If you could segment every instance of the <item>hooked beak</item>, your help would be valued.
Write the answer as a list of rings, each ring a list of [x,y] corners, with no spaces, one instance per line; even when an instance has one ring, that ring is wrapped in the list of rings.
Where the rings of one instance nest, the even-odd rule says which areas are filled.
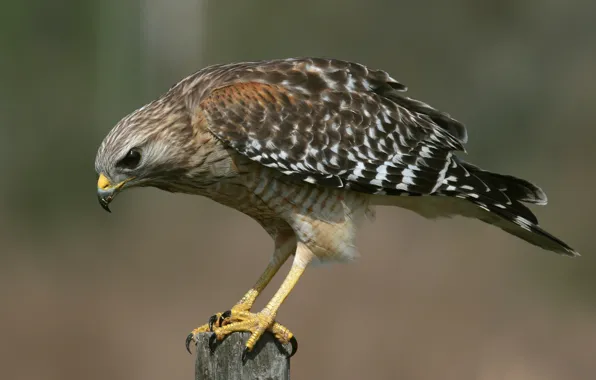
[[[124,184],[132,178],[128,179],[117,184],[113,186],[111,183],[103,173],[99,177],[97,187],[98,200],[103,209],[110,213],[109,205]]]

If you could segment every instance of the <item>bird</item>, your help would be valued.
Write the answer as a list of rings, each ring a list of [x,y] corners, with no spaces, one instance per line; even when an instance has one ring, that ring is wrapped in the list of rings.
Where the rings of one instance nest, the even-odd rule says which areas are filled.
[[[276,321],[278,310],[308,266],[318,262],[347,262],[360,256],[354,242],[358,227],[374,215],[375,206],[397,206],[431,219],[459,216],[477,219],[497,227],[536,246],[566,256],[578,256],[577,252],[564,242],[542,228],[534,214],[525,204],[545,205],[548,197],[539,187],[526,180],[481,169],[462,158],[468,138],[466,127],[448,114],[406,95],[407,88],[384,71],[346,60],[304,57],[223,64],[208,66],[181,80],[155,100],[127,115],[110,130],[98,148],[95,162],[98,201],[105,211],[120,192],[134,187],[153,187],[170,192],[200,195],[250,216],[269,234],[274,243],[273,253],[263,273],[243,297],[229,310],[214,315],[187,336],[186,349],[203,332],[211,332],[215,342],[234,332],[250,332],[242,354],[244,359],[265,331],[270,331],[282,343],[297,343],[292,331]],[[252,312],[253,303],[290,256],[293,263],[281,286],[261,311]]]

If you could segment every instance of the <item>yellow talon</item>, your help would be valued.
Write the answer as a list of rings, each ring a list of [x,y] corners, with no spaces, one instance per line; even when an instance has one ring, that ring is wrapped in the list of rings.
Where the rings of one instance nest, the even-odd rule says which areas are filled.
[[[197,337],[199,333],[208,332],[212,331],[216,340],[221,341],[228,335],[234,332],[250,332],[251,335],[246,344],[246,351],[252,351],[256,343],[265,331],[270,331],[282,345],[291,342],[293,346],[296,346],[294,335],[284,326],[276,322],[272,316],[263,312],[257,313],[253,313],[239,310],[237,311],[232,310],[224,313],[219,313],[210,318],[210,322],[195,329],[188,335],[186,342],[187,351],[190,350],[189,346],[192,341],[197,341]]]
[[[235,332],[239,332],[244,331],[251,332],[251,335],[246,344],[248,351],[252,350],[257,341],[267,329],[273,326],[274,321],[272,317],[262,313],[239,312],[235,314],[233,319],[238,320],[220,327],[213,328],[217,340],[222,340],[225,336]]]

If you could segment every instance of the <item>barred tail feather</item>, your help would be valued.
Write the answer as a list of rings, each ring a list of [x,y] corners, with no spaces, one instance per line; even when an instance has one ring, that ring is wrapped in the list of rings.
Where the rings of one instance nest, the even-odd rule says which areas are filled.
[[[543,249],[570,256],[575,256],[579,254],[564,242],[541,228],[536,217],[522,202],[543,205],[547,203],[546,194],[538,187],[527,181],[511,176],[488,172],[464,162],[456,162],[449,172],[444,184],[438,193],[442,195],[449,195],[469,201],[484,211],[474,216],[483,221],[496,226],[507,232]]]
[[[471,200],[483,209],[489,211],[479,216],[479,219],[495,226],[534,245],[538,246],[544,249],[568,256],[578,256],[579,254],[572,248],[564,242],[543,229],[537,224],[517,214],[515,210],[507,209],[502,209],[493,205],[479,202]],[[520,204],[517,206],[526,207]]]
[[[509,198],[522,202],[541,205],[546,205],[548,201],[547,197],[543,190],[528,181],[512,176],[495,173],[482,170],[466,162],[461,162],[461,165],[470,173],[485,183],[491,184],[495,184],[497,189],[505,193]]]

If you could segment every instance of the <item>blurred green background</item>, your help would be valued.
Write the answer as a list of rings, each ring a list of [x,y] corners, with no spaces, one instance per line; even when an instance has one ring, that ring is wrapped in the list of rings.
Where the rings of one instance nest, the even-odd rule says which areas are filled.
[[[544,226],[584,254],[573,260],[542,251],[487,225],[472,220],[428,221],[401,209],[379,208],[376,223],[366,225],[360,233],[361,260],[353,264],[309,269],[277,316],[296,333],[302,348],[291,364],[296,379],[593,379],[596,372],[596,256],[594,249],[596,130],[593,113],[596,100],[596,2],[578,0],[422,1],[344,1],[55,0],[4,2],[0,9],[0,196],[0,379],[192,379],[195,361],[183,350],[185,335],[215,312],[229,309],[261,273],[273,249],[269,237],[250,218],[202,198],[144,189],[121,194],[108,215],[97,205],[94,157],[102,138],[120,118],[166,91],[174,83],[207,64],[296,56],[323,56],[352,60],[385,70],[410,87],[411,95],[451,114],[469,127],[468,160],[491,170],[509,173],[539,183],[549,195],[549,206],[534,209]],[[284,276],[278,276],[256,307],[263,305]]]

